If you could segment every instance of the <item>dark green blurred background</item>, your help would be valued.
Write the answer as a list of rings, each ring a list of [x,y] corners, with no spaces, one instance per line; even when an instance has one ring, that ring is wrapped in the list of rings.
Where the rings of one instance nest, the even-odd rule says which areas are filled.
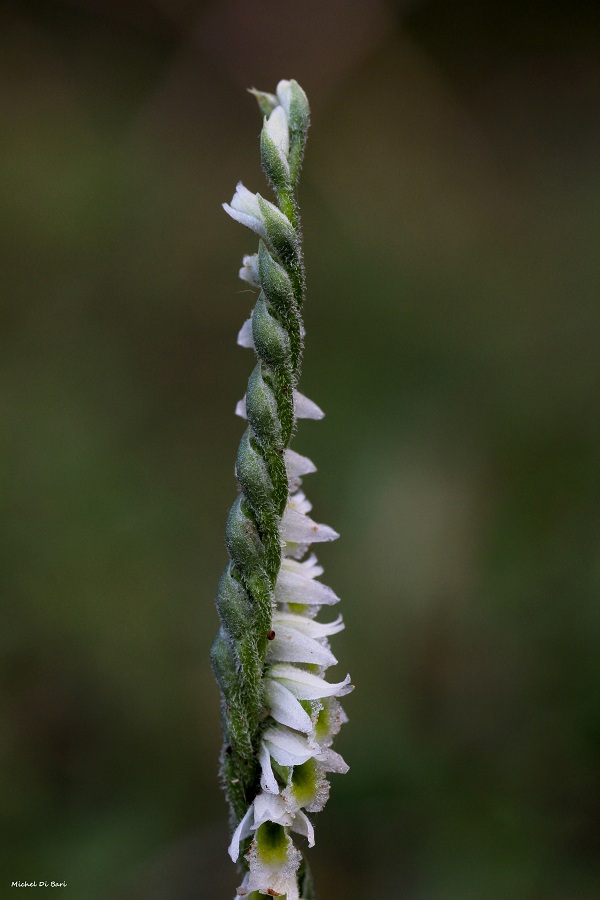
[[[232,414],[253,363],[234,339],[254,300],[235,276],[242,257],[257,241],[221,212],[240,177],[251,190],[266,191],[258,153],[259,114],[245,86],[273,90],[281,77],[296,77],[309,93],[314,116],[301,189],[308,275],[307,344],[302,389],[329,413],[323,423],[302,422],[293,446],[316,461],[320,472],[306,480],[316,517],[342,532],[342,540],[321,552],[328,582],[342,597],[347,631],[335,640],[339,678],[349,669],[358,688],[346,704],[351,721],[337,742],[352,771],[335,782],[312,857],[321,900],[596,900],[600,895],[599,430],[600,344],[600,19],[594,3],[342,0],[130,0],[4,2],[0,30],[2,308],[0,369],[2,532],[1,896],[11,896],[11,880],[67,880],[71,900],[225,900],[238,882],[227,856],[227,818],[216,775],[219,742],[218,696],[207,658],[216,627],[215,586],[226,560],[223,523],[235,493],[233,461],[243,426]]]

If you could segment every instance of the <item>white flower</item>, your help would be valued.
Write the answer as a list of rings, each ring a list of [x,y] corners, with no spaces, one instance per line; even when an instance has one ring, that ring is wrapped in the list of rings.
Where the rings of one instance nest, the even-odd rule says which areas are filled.
[[[251,192],[239,181],[234,195],[230,204],[223,203],[224,210],[235,220],[246,226],[265,239],[267,238],[266,230],[263,216],[258,201],[258,195]]]
[[[238,896],[246,896],[253,891],[274,895],[285,894],[286,898],[299,898],[296,874],[301,857],[289,838],[289,829],[307,837],[310,846],[314,846],[314,833],[312,825],[305,814],[299,809],[293,812],[289,810],[283,797],[271,794],[259,793],[236,828],[229,847],[229,855],[235,863],[238,859],[241,841],[253,834],[253,840],[247,856],[250,869],[238,890]]]
[[[289,664],[279,662],[272,665],[267,671],[265,678],[265,696],[271,718],[277,723],[303,733],[310,737],[314,753],[318,753],[323,747],[327,747],[344,720],[344,714],[338,703],[337,708],[329,703],[329,699],[349,693],[352,689],[349,676],[342,682],[335,684],[329,683],[319,676]],[[262,741],[260,757],[264,778],[262,785],[264,790],[274,793],[278,792],[277,784],[272,774],[268,744]],[[310,701],[312,714],[308,713],[301,701]],[[320,624],[305,620],[311,624]]]
[[[269,227],[277,229],[287,233],[293,230],[288,218],[277,206],[263,198],[258,194],[252,194],[240,181],[230,204],[222,204],[224,210],[235,220],[249,228],[269,243],[269,238],[266,217],[269,221]]]
[[[301,806],[313,805],[317,800],[318,794],[322,797],[324,793],[323,782],[325,772],[347,773],[349,767],[340,755],[328,748],[323,748],[308,736],[295,733],[286,727],[277,725],[267,729],[263,735],[260,756],[260,761],[262,770],[261,785],[266,796],[281,794],[284,801],[284,808],[290,815],[297,816]],[[287,785],[281,793],[273,768],[273,761],[279,766],[289,770]],[[309,798],[306,783],[304,787],[305,799],[292,789],[302,781],[306,782],[306,775],[311,772],[312,789]]]
[[[311,811],[318,811],[325,803],[329,789],[325,776],[326,772],[346,773],[349,767],[340,755],[328,748],[323,748],[308,736],[296,734],[283,726],[274,726],[265,732],[261,748],[260,761],[262,769],[261,786],[266,796],[281,796],[285,804],[277,809],[285,809],[289,815],[296,816],[302,807]],[[273,761],[279,768],[280,777],[288,777],[285,785],[281,789],[273,770]]]

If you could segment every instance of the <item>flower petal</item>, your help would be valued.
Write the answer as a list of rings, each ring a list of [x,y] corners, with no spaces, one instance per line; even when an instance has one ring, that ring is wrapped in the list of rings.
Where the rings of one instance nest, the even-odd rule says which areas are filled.
[[[280,624],[275,633],[275,638],[270,642],[267,652],[267,659],[274,661],[296,662],[328,667],[336,664],[337,660],[328,648],[314,639],[307,636],[296,629]]]
[[[272,768],[271,759],[269,752],[265,744],[261,742],[258,753],[259,760],[262,772],[261,777],[261,786],[264,791],[273,794],[279,794],[279,787]]]
[[[298,810],[294,818],[291,828],[294,831],[307,837],[309,847],[313,847],[315,843],[314,834],[314,829],[311,822],[302,810]]]
[[[284,726],[275,726],[267,729],[263,734],[263,741],[275,761],[281,765],[286,766],[300,765],[315,755],[315,751],[304,736],[297,735]]]
[[[301,615],[276,611],[273,616],[273,627],[277,631],[278,626],[286,626],[294,628],[309,637],[315,639],[323,638],[338,633],[345,628],[341,614],[335,621],[328,623],[321,623]]]
[[[287,570],[297,574],[300,574],[306,578],[315,578],[323,574],[324,569],[319,564],[315,554],[311,553],[308,558],[301,562],[294,560],[282,559],[282,567]]]
[[[285,464],[289,481],[293,481],[303,476],[317,471],[315,464],[308,458],[288,448],[285,452]]]
[[[270,715],[281,724],[308,734],[313,730],[313,724],[310,717],[299,702],[289,690],[276,681],[266,678],[266,698],[268,702]]]
[[[293,816],[286,808],[285,803],[282,797],[269,794],[259,793],[255,798],[253,802],[254,810],[254,820],[253,831],[266,821],[270,821],[287,827],[291,825],[293,820]]]
[[[305,514],[312,510],[312,505],[303,492],[298,490],[290,496],[288,502],[289,507],[296,510],[298,512]]]
[[[258,254],[251,254],[243,257],[243,264],[239,271],[239,277],[254,287],[259,288],[260,286],[260,280],[258,270]]]
[[[252,322],[251,318],[248,318],[241,327],[237,337],[237,344],[245,348],[254,348],[254,343],[252,329]]]
[[[355,688],[350,682],[350,678],[348,674],[343,682],[332,684],[320,677],[295,666],[278,663],[271,666],[269,670],[269,677],[278,681],[285,687],[298,699],[318,699],[330,696],[342,696],[351,692]]]
[[[285,510],[281,522],[281,536],[284,541],[305,544],[331,541],[338,538],[339,534],[327,525],[318,524],[307,516],[299,512],[288,505]]]
[[[321,420],[325,415],[318,405],[298,391],[293,391],[295,418]]]
[[[331,588],[321,583],[290,570],[289,563],[294,561],[286,559],[279,573],[275,588],[274,599],[279,603],[295,603],[309,605],[333,605],[340,600]]]
[[[327,749],[323,751],[316,757],[323,767],[324,771],[336,773],[345,774],[350,770],[348,765],[340,754],[330,749]]]
[[[238,860],[240,849],[240,842],[251,833],[251,828],[250,823],[253,818],[254,807],[251,805],[239,823],[233,834],[228,850],[230,857],[234,863]]]
[[[296,874],[301,858],[300,852],[294,847],[287,830],[279,826],[269,826],[266,821],[256,832],[249,853],[247,854],[250,870],[238,891],[239,896],[245,896],[253,891],[272,896],[285,895],[286,900],[299,900],[299,894]]]

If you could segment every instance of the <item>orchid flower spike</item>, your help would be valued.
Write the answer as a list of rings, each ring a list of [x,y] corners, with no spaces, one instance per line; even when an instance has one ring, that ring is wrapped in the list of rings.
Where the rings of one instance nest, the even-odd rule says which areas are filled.
[[[253,350],[258,360],[235,412],[248,422],[235,461],[239,493],[227,519],[226,540],[230,560],[220,582],[216,601],[221,625],[212,649],[212,666],[221,690],[224,740],[220,770],[231,812],[232,832],[229,854],[241,867],[244,875],[236,897],[284,897],[288,900],[310,900],[315,896],[305,854],[296,846],[297,834],[314,846],[314,826],[309,816],[323,809],[329,794],[328,773],[347,773],[348,765],[330,746],[346,717],[339,700],[353,689],[349,675],[339,681],[327,679],[326,670],[337,663],[328,640],[344,628],[342,616],[317,620],[321,608],[335,605],[340,598],[317,578],[323,573],[311,546],[339,538],[337,532],[310,517],[311,505],[301,488],[303,478],[317,469],[312,461],[289,447],[298,419],[321,419],[324,414],[317,404],[297,391],[304,337],[301,315],[305,286],[301,236],[295,194],[309,122],[308,100],[297,81],[280,81],[274,94],[252,90],[264,117],[260,143],[262,167],[275,192],[277,205],[239,183],[230,204],[223,204],[226,213],[260,237],[258,251],[244,257],[239,277],[260,292],[254,309],[239,331],[237,344]]]

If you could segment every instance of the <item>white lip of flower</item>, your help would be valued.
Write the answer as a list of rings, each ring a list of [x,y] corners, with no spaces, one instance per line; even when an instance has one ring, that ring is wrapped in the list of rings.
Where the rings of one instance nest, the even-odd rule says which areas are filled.
[[[296,391],[293,391],[295,418],[319,420],[323,418],[325,414],[313,401]],[[235,414],[243,419],[247,419],[246,404],[246,394],[236,405]]]
[[[289,876],[277,875],[276,888],[271,885],[266,888],[270,896],[281,897],[287,900],[300,900],[296,874]],[[245,876],[241,885],[238,887],[235,900],[239,900],[240,897],[246,897],[255,891],[259,891],[261,894],[266,892],[260,890],[265,881],[263,877],[257,876],[249,872]]]

